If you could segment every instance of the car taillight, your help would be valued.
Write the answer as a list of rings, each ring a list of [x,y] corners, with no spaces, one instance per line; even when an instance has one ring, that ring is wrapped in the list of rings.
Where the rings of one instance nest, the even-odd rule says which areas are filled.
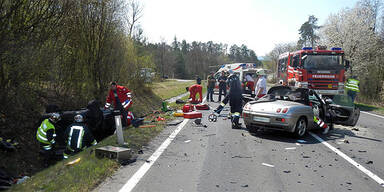
[[[282,113],[287,113],[288,109],[289,108],[284,108],[282,111]]]
[[[276,113],[280,113],[281,112],[281,108],[278,108],[276,111]]]

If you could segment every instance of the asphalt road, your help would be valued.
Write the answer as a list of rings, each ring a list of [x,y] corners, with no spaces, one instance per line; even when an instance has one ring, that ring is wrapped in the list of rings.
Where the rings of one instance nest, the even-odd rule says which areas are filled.
[[[284,132],[259,132],[254,135],[249,134],[246,129],[237,130],[231,129],[230,120],[220,116],[218,122],[208,122],[207,117],[210,111],[203,111],[203,124],[208,127],[196,126],[191,119],[181,129],[181,125],[168,127],[143,150],[144,154],[140,155],[135,163],[123,167],[114,175],[101,184],[95,191],[117,191],[131,187],[133,191],[141,192],[148,191],[164,192],[183,191],[298,191],[384,191],[384,184],[383,186],[309,134],[300,141]],[[380,179],[384,179],[384,118],[362,113],[357,125],[353,130],[349,127],[338,126],[327,135],[323,135],[319,132],[313,132],[326,142],[343,153],[354,161],[374,174]],[[180,130],[174,139],[157,159],[147,160],[169,136],[174,130]],[[207,103],[215,108],[219,103]],[[221,113],[227,114],[228,110]],[[129,179],[131,184],[126,184]]]

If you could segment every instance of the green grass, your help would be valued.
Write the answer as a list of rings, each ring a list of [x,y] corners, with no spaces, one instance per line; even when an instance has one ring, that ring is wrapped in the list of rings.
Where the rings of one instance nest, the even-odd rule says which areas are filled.
[[[152,89],[154,93],[160,97],[161,99],[165,100],[184,93],[186,92],[186,89],[185,88],[190,86],[194,84],[195,82],[196,81],[183,82],[179,82],[175,80],[165,80],[167,81],[153,83]]]
[[[86,191],[90,191],[106,178],[114,173],[120,166],[118,162],[106,158],[100,159],[96,158],[94,150],[99,147],[110,145],[117,146],[117,139],[115,135],[108,137],[93,147],[88,148],[76,155],[66,160],[61,161],[50,167],[34,175],[24,183],[19,185],[16,185],[10,190],[15,191],[64,191],[69,192]],[[153,92],[149,89],[137,90],[136,94],[135,103],[132,109],[137,113],[142,114],[150,112],[155,109],[160,109],[161,105],[161,99],[170,98],[176,96],[185,92],[185,87],[195,82],[187,82],[168,81],[160,83],[163,86],[172,87],[181,91],[165,91],[161,88],[153,89]],[[157,127],[149,128],[136,128],[130,127],[124,131],[124,137],[128,147],[135,151],[140,149],[163,130],[166,122],[151,122]],[[145,121],[150,121],[159,115],[169,120],[173,119],[170,112],[166,113],[148,115]],[[69,162],[78,158],[82,158],[79,163],[72,165],[65,165]],[[161,97],[152,93],[154,92],[162,95]],[[182,99],[187,99],[188,96]],[[181,105],[176,106],[181,108]],[[205,88],[202,90],[205,92]],[[172,106],[175,104],[169,104]]]
[[[85,191],[91,191],[97,184],[101,182],[107,177],[113,174],[117,170],[119,166],[118,162],[105,158],[101,159],[95,158],[95,148],[110,145],[117,146],[117,140],[115,135],[113,135],[104,140],[96,146],[88,148],[82,152],[66,160],[64,160],[42,171],[31,177],[27,182],[20,185],[16,185],[11,191],[66,191],[70,192]],[[158,123],[156,127],[150,128],[129,128],[124,131],[124,137],[128,147],[135,151],[139,150],[142,146],[146,144],[163,129],[164,123]],[[82,158],[79,163],[72,165],[65,165],[69,162],[78,158]]]
[[[365,111],[372,112],[384,115],[384,107],[375,106],[361,103],[356,103],[356,106],[359,107],[360,110]]]

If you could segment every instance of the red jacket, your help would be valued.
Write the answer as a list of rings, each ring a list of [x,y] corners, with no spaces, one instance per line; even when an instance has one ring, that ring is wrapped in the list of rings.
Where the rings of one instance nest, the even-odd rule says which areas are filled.
[[[131,92],[130,90],[123,86],[117,85],[116,89],[117,95],[123,107],[127,110],[132,104],[131,96]],[[112,89],[110,89],[109,92],[108,96],[106,100],[105,108],[109,108],[110,107],[112,102],[113,102],[113,104],[116,108],[116,103],[114,93]]]
[[[191,99],[192,97],[192,101],[191,102],[193,103],[202,102],[202,86],[200,85],[196,84],[189,87],[190,97]],[[199,93],[199,98],[200,96],[199,100],[195,100],[197,99],[195,98],[197,93]]]

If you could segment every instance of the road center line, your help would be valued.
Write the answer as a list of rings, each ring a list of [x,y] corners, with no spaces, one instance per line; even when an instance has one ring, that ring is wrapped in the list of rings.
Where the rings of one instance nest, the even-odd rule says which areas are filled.
[[[384,119],[384,116],[379,115],[371,113],[364,111],[359,111],[362,113],[367,114],[380,118]]]
[[[361,171],[370,177],[380,185],[383,187],[384,187],[384,180],[379,177],[364,167],[360,164],[356,162],[348,156],[346,155],[342,152],[331,145],[329,144],[317,135],[311,132],[309,132],[309,134],[336,153],[347,161],[353,165]]]
[[[130,192],[137,184],[149,169],[165,150],[187,123],[190,119],[185,119],[170,135],[161,145],[148,159],[139,169],[127,182],[119,191],[120,192]]]

